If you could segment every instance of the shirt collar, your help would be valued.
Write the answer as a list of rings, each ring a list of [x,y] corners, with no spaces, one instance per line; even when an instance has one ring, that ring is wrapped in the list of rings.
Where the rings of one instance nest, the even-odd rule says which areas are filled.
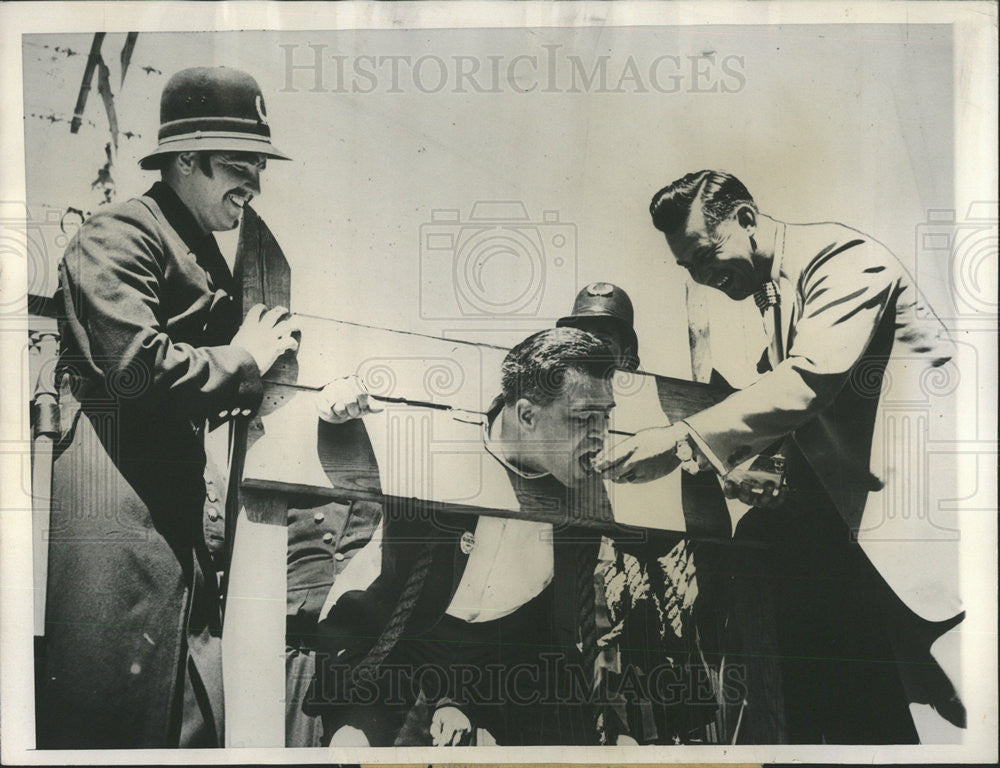
[[[775,239],[773,249],[773,255],[770,279],[777,283],[782,272],[784,257],[786,230],[786,225],[782,222],[776,222],[775,231]]]
[[[203,246],[205,239],[211,235],[203,232],[197,223],[193,215],[174,190],[165,181],[157,181],[146,194],[157,203],[171,227],[178,233],[190,249],[195,250]]]
[[[782,267],[784,259],[785,239],[785,225],[780,222],[775,222],[774,242],[772,248],[772,262],[770,272],[770,279],[760,288],[754,292],[753,297],[755,303],[762,314],[766,313],[769,307],[776,307],[780,302],[779,279],[782,273]]]
[[[494,448],[496,441],[493,435],[499,435],[502,429],[503,409],[502,411],[503,400],[498,398],[500,407],[497,409],[497,399],[487,414],[487,418],[483,423],[483,444],[486,451],[490,455],[510,472],[525,480],[534,480],[543,478],[551,474],[547,472],[527,472],[513,465],[503,454],[499,447]]]
[[[233,276],[220,251],[213,234],[204,232],[198,224],[190,210],[172,188],[162,180],[155,183],[145,195],[157,203],[168,223],[177,233],[202,264],[203,268],[212,274],[216,283],[233,290],[232,282]]]

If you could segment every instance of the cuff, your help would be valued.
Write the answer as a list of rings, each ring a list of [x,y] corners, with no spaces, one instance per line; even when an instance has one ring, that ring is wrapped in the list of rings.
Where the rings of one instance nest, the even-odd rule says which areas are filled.
[[[236,384],[221,400],[215,403],[215,410],[208,416],[209,428],[213,429],[221,424],[239,417],[248,418],[259,408],[263,398],[263,388],[262,375],[256,362],[250,353],[238,344],[215,348],[220,359],[226,360],[225,364],[232,371]]]
[[[718,474],[722,476],[728,473],[730,469],[721,461],[710,447],[691,425],[686,421],[679,422],[684,425],[688,432],[688,436],[709,462]]]

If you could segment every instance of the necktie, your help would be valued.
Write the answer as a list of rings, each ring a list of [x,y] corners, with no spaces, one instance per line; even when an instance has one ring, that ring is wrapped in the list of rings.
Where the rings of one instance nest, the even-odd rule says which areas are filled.
[[[763,287],[753,294],[754,301],[763,314],[769,307],[773,307],[780,304],[780,299],[777,284],[773,281],[768,281]]]
[[[753,294],[753,298],[763,317],[764,327],[769,339],[769,349],[770,365],[772,369],[780,363],[783,357],[780,321],[780,298],[777,284],[773,281],[768,281],[763,287]]]

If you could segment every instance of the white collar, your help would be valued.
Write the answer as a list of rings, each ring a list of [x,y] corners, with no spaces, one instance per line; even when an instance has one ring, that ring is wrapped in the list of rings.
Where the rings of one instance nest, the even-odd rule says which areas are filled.
[[[504,457],[500,451],[494,452],[489,445],[494,442],[494,427],[499,432],[502,428],[503,409],[501,409],[492,423],[488,421],[484,420],[483,425],[483,443],[485,450],[507,469],[524,479],[528,479],[533,480],[542,478],[550,474],[549,472],[531,473],[520,469],[515,466]]]
[[[775,234],[773,249],[773,254],[770,278],[773,282],[778,283],[784,256],[786,229],[786,225],[782,222],[776,221]]]

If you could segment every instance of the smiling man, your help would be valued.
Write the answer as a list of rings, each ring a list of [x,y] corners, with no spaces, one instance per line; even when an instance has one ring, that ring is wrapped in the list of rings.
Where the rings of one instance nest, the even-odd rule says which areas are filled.
[[[261,192],[261,175],[268,158],[289,159],[272,145],[261,90],[249,74],[227,68],[195,68],[174,74],[163,89],[158,147],[140,161],[144,169],[161,171],[161,178],[144,196],[98,209],[69,245],[59,266],[60,355],[56,375],[61,407],[61,434],[54,453],[44,654],[37,714],[37,743],[40,748],[134,748],[223,746],[219,578],[225,489],[223,480],[206,461],[204,438],[207,427],[251,416],[262,400],[261,378],[283,352],[296,349],[295,324],[284,308],[252,307],[241,325],[241,290],[211,233],[238,227],[245,204]]]
[[[915,497],[892,490],[900,478],[894,462],[915,454],[917,446],[882,416],[883,383],[891,385],[894,398],[928,397],[921,378],[929,369],[948,365],[956,350],[944,326],[922,300],[906,270],[891,252],[871,237],[839,223],[790,225],[761,213],[746,187],[733,175],[703,170],[678,179],[655,194],[649,210],[675,259],[695,280],[739,301],[754,296],[770,339],[757,381],[718,404],[668,428],[644,430],[608,449],[594,466],[619,482],[642,482],[673,472],[684,459],[689,467],[711,467],[727,478],[727,494],[740,487],[738,466],[783,439],[789,494],[739,495],[756,506],[740,522],[735,537],[768,541],[773,550],[762,572],[775,585],[788,737],[795,742],[897,743],[917,740],[908,701],[928,702],[954,725],[964,725],[964,710],[954,688],[927,653],[927,645],[961,620],[955,536],[942,537],[941,521],[931,525],[920,510],[898,505]],[[928,638],[919,664],[899,656],[917,638]],[[955,472],[942,462],[936,470]]]

